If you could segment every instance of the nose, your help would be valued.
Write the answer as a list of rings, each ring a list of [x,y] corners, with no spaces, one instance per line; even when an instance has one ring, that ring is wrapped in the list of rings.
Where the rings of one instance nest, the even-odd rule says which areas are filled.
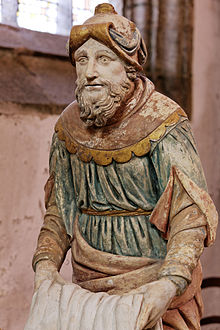
[[[86,70],[86,78],[89,80],[93,80],[97,78],[98,76],[97,70],[96,68],[96,64],[94,59],[89,59]]]

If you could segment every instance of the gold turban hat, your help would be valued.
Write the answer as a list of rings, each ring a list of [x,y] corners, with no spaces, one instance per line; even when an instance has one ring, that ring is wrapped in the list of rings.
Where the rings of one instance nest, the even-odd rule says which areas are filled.
[[[138,70],[142,70],[142,65],[146,62],[147,52],[145,44],[138,29],[137,28],[134,23],[122,16],[118,15],[113,6],[107,3],[103,3],[96,7],[94,16],[85,21],[83,25],[76,25],[72,27],[69,42],[69,54],[71,62],[75,67],[74,52],[84,44],[88,39],[92,38],[104,44],[112,50],[129,65],[134,66]]]

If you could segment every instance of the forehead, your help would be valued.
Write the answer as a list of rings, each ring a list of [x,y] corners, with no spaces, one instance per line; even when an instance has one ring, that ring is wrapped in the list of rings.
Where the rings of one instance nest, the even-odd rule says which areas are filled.
[[[82,53],[84,53],[92,55],[102,51],[119,59],[119,57],[109,48],[103,44],[91,38],[85,42],[82,46],[77,49],[75,53],[75,57],[81,54]]]

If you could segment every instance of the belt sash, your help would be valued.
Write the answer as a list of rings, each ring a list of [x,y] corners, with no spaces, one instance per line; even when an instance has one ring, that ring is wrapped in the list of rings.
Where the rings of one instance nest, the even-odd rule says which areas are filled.
[[[87,209],[81,209],[81,212],[84,214],[98,216],[139,216],[143,215],[147,216],[151,215],[152,211],[153,210],[144,210],[139,208],[135,210],[131,211],[127,210],[115,210],[97,211],[93,209],[89,208]]]
[[[78,227],[78,219],[76,219],[74,226],[74,239],[72,245],[73,282],[78,284],[83,288],[87,289],[93,292],[98,292],[103,291],[109,294],[123,294],[133,290],[137,289],[141,286],[151,282],[157,280],[157,275],[164,261],[160,259],[154,259],[143,257],[137,257],[117,255],[97,250],[89,245],[82,236]],[[192,275],[192,281],[185,292],[180,296],[176,296],[173,300],[169,308],[172,309],[178,308],[192,299],[200,288],[202,280],[201,264],[199,262]]]

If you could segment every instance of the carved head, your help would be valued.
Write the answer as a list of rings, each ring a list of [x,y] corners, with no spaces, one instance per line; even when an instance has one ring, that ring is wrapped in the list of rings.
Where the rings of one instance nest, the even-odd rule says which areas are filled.
[[[126,100],[130,94],[133,87],[133,81],[136,76],[136,72],[142,70],[142,65],[145,63],[147,55],[146,48],[139,32],[134,23],[119,15],[115,11],[113,6],[109,4],[101,4],[96,7],[94,16],[87,20],[83,25],[73,26],[71,31],[69,43],[69,53],[72,64],[76,66],[77,80],[76,96],[81,110],[81,119],[88,125],[104,126]]]

